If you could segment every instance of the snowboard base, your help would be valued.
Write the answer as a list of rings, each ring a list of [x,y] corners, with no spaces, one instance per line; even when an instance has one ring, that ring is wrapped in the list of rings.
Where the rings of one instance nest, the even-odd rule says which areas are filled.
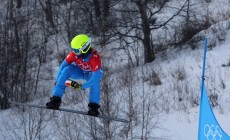
[[[32,107],[37,108],[44,109],[53,110],[57,110],[66,112],[75,113],[83,115],[91,116],[92,115],[88,115],[88,113],[84,111],[75,110],[63,108],[55,109],[50,109],[45,106],[40,105],[28,104],[18,102],[12,101],[8,101],[12,104],[22,106]],[[108,120],[121,122],[128,123],[129,123],[129,121],[121,118],[114,117],[103,115],[99,115],[97,116],[93,116],[91,117],[95,117]]]

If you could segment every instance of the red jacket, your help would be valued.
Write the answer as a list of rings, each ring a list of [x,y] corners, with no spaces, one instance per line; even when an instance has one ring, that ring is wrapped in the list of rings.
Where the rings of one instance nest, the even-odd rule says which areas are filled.
[[[82,70],[86,71],[90,71],[94,72],[100,69],[101,67],[101,60],[100,55],[96,52],[98,51],[93,51],[91,55],[90,53],[89,59],[88,57],[85,61],[85,59],[79,58],[77,56],[74,52],[70,52],[66,58],[67,63],[72,64],[70,63],[75,62]]]

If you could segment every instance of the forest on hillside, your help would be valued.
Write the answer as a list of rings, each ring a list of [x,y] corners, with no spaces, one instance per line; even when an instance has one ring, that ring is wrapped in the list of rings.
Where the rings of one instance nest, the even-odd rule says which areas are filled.
[[[195,50],[204,37],[206,30],[211,34],[215,35],[214,40],[210,40],[209,44],[211,48],[215,47],[217,43],[225,40],[226,31],[230,29],[229,19],[230,15],[229,10],[218,8],[208,7],[214,0],[101,0],[0,0],[0,93],[0,109],[6,109],[10,108],[9,99],[21,102],[26,102],[48,97],[42,101],[47,100],[51,89],[48,89],[54,85],[54,77],[57,71],[57,65],[53,68],[53,64],[60,64],[70,50],[69,44],[73,37],[80,33],[84,33],[92,37],[93,45],[101,54],[105,73],[102,82],[102,101],[101,108],[103,113],[112,115],[125,114],[132,123],[128,126],[123,126],[116,124],[111,126],[110,122],[103,121],[103,125],[93,125],[89,120],[86,125],[82,119],[79,124],[84,124],[91,129],[79,131],[80,126],[72,126],[70,121],[74,121],[77,124],[79,120],[68,116],[64,116],[66,120],[62,120],[61,125],[66,126],[70,125],[74,130],[67,130],[59,131],[67,134],[62,136],[68,139],[75,139],[70,136],[82,138],[82,134],[90,132],[92,139],[97,139],[102,132],[103,134],[102,138],[111,139],[121,138],[132,139],[137,131],[140,133],[141,139],[146,139],[150,136],[150,132],[156,125],[161,117],[159,112],[163,110],[167,112],[170,110],[169,98],[164,98],[156,92],[156,87],[162,84],[161,76],[153,67],[157,58],[166,56],[170,52],[189,48]],[[185,109],[189,106],[199,106],[198,97],[189,91],[191,87],[187,85],[181,86],[175,82],[175,89],[179,92],[175,100],[181,102],[188,100],[190,101],[183,106],[176,107]],[[37,125],[31,126],[38,130],[31,134],[31,138],[43,139],[47,134],[43,135],[41,127],[47,125],[43,121],[47,119],[43,112],[32,112],[35,110],[30,110],[29,117],[33,117],[38,114],[38,118],[27,121]],[[178,70],[168,74],[180,81],[186,80],[186,71],[179,66]],[[68,96],[66,100],[77,104],[82,100],[86,100],[82,93],[81,95]],[[119,98],[123,100],[127,108],[122,108]],[[162,99],[166,104],[158,104]],[[144,64],[148,69],[141,68]],[[230,4],[227,0],[225,5]],[[39,132],[39,135],[32,135]],[[152,118],[157,118],[155,119],[152,123]],[[44,120],[37,124],[39,120]],[[148,86],[152,88],[144,88]],[[125,95],[121,93],[125,91]],[[96,131],[100,128],[100,132]],[[141,118],[137,117],[139,114]]]
[[[86,0],[83,1],[79,0],[22,0],[1,1],[0,28],[0,45],[1,51],[0,60],[0,76],[1,80],[0,91],[0,108],[9,108],[7,99],[12,98],[16,100],[24,102],[30,100],[31,96],[38,94],[38,87],[39,77],[41,73],[41,66],[51,59],[49,56],[53,49],[57,49],[59,54],[59,59],[62,60],[66,52],[59,52],[61,45],[51,46],[46,45],[51,36],[61,36],[67,45],[76,34],[83,33],[89,34],[94,40],[95,45],[100,48],[103,53],[112,49],[111,45],[114,41],[119,44],[119,49],[123,49],[126,53],[129,65],[134,67],[144,63],[153,62],[157,54],[172,48],[177,48],[191,40],[194,35],[200,31],[206,29],[216,23],[229,17],[229,15],[221,15],[223,18],[218,19],[211,17],[210,13],[202,15],[196,11],[197,5],[206,6],[211,0],[196,1],[188,0],[181,1],[177,3],[170,3],[170,0]],[[167,11],[172,11],[169,15]],[[181,22],[174,22],[177,20]]]

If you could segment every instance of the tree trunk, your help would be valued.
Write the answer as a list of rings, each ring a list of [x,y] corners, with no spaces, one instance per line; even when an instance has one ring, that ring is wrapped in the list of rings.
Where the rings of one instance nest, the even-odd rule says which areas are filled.
[[[110,7],[109,4],[109,0],[104,0],[103,11],[103,16],[104,18],[109,16],[109,11]]]
[[[46,15],[46,19],[50,24],[53,29],[55,27],[53,19],[52,5],[51,0],[48,0],[44,3],[46,3],[45,13]]]
[[[16,8],[21,8],[22,4],[22,0],[17,0],[17,4]]]
[[[138,2],[135,4],[137,4],[139,11],[141,15],[141,24],[143,32],[144,37],[143,38],[142,43],[143,41],[144,51],[144,62],[147,63],[154,61],[155,57],[154,51],[152,46],[150,35],[151,35],[151,31],[150,26],[148,20],[147,13],[146,9],[147,11],[147,3]]]
[[[100,17],[101,15],[100,5],[98,0],[93,0],[93,1],[95,12],[96,17]]]

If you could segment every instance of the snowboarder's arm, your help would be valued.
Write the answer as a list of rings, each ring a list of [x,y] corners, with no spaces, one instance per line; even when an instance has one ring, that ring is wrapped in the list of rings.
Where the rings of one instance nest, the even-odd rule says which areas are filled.
[[[65,59],[60,66],[58,72],[58,73],[56,77],[56,81],[57,81],[62,71],[65,67],[69,65],[69,64]]]
[[[101,62],[100,55],[96,53],[93,53],[90,60],[90,64],[92,71],[92,73],[88,81],[82,84],[82,89],[85,89],[95,84],[99,83],[102,77],[103,73],[103,71],[101,69]]]
[[[94,72],[92,72],[92,73],[89,80],[86,82],[82,84],[82,89],[85,89],[95,84],[99,83],[102,77],[102,70],[98,69],[100,70],[98,70]]]
[[[75,61],[76,57],[76,55],[72,52],[70,52],[60,66],[58,72],[56,79],[56,81],[57,81],[63,69],[70,64]]]

